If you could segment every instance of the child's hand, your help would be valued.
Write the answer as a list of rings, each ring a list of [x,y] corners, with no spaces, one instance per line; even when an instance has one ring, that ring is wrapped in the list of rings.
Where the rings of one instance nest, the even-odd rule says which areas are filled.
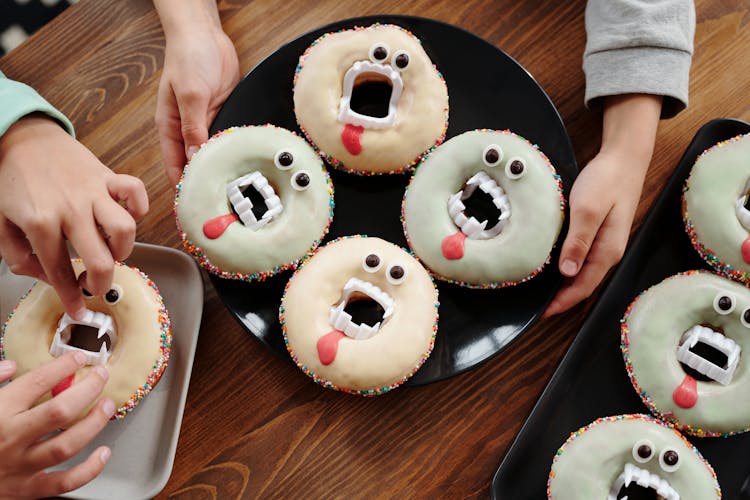
[[[68,314],[77,319],[84,313],[84,303],[80,287],[82,286],[95,295],[104,294],[110,288],[115,260],[122,260],[130,254],[135,236],[135,219],[143,216],[148,211],[148,197],[143,183],[135,177],[116,174],[104,165],[87,149],[69,135],[54,120],[38,115],[30,115],[17,121],[0,139],[0,253],[13,273],[32,276],[46,281],[55,288]],[[71,265],[66,240],[70,242],[88,270],[79,282]]]
[[[0,498],[33,498],[53,496],[75,489],[89,482],[101,472],[112,454],[108,447],[102,446],[93,451],[84,462],[69,469],[50,472],[43,471],[70,458],[87,445],[105,426],[115,411],[115,405],[111,399],[103,399],[82,419],[61,432],[48,436],[59,428],[68,426],[100,393],[108,377],[106,368],[96,366],[87,377],[51,399],[37,406],[32,406],[39,398],[83,365],[85,358],[81,353],[69,353],[16,379],[0,389]],[[14,361],[0,361],[0,383],[9,379],[15,372],[16,366]]]
[[[633,94],[607,98],[605,105],[602,144],[600,151],[581,172],[573,185],[570,196],[570,223],[568,233],[562,247],[559,263],[560,272],[569,278],[545,311],[544,317],[565,311],[591,295],[610,269],[621,260],[627,244],[633,220],[652,153],[661,106],[661,96]]]

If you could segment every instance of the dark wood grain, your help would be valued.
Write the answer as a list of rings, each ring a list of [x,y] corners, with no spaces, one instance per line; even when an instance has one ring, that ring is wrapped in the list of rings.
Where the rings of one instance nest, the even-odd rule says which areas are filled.
[[[398,390],[377,398],[364,399],[323,390],[290,364],[275,357],[240,329],[208,286],[197,354],[172,476],[160,497],[213,498],[254,497],[487,497],[492,475],[585,317],[590,301],[558,317],[538,323],[506,351],[479,367],[454,378],[423,387]],[[0,68],[10,77],[31,84],[74,121],[79,139],[113,169],[141,177],[149,188],[151,211],[138,227],[138,240],[178,248],[179,241],[172,218],[172,193],[164,177],[153,119],[156,92],[164,55],[164,36],[149,0],[81,0],[3,59]],[[530,71],[556,104],[572,138],[579,164],[584,165],[598,151],[600,116],[583,108],[584,76],[580,67],[585,40],[583,15],[586,2],[475,0],[452,2],[379,0],[370,2],[331,0],[301,3],[282,0],[224,0],[219,3],[223,24],[237,48],[243,73],[282,44],[318,26],[344,18],[381,13],[421,15],[461,26],[501,47]],[[688,110],[660,125],[655,153],[635,221],[638,226],[698,127],[714,117],[734,117],[750,121],[750,4],[745,0],[696,0],[697,26]]]

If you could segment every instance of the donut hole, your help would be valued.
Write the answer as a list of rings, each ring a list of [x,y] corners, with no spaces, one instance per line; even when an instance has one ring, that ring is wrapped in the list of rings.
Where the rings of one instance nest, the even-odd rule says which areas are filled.
[[[359,114],[376,118],[384,118],[389,115],[390,107],[390,102],[393,89],[393,83],[387,76],[376,73],[369,73],[365,72],[357,76],[353,84],[350,105],[350,109]]]
[[[369,326],[374,326],[378,323],[383,321],[385,311],[379,303],[367,295],[360,293],[354,293],[348,300],[343,310],[351,316],[351,321],[356,324],[365,324]]]
[[[105,333],[100,339],[98,336],[98,328],[87,325],[74,324],[65,329],[61,334],[61,340],[66,344],[72,347],[91,352],[100,352],[102,344],[106,346],[106,350],[110,352],[112,345],[112,341],[109,335]]]
[[[660,496],[655,488],[650,486],[643,486],[633,481],[628,485],[623,485],[615,498],[619,499],[626,498],[629,500],[661,500],[666,498],[661,496]]]
[[[258,191],[254,185],[251,184],[240,189],[240,191],[244,197],[248,199],[252,204],[252,212],[256,219],[260,220],[264,214],[268,211],[268,207],[262,193]],[[230,207],[232,212],[239,216],[240,215],[236,210],[234,206],[230,202]]]
[[[480,189],[475,189],[468,198],[462,200],[465,206],[464,213],[467,217],[473,217],[479,221],[487,221],[485,228],[487,230],[492,229],[499,221],[502,211],[498,209],[493,200],[493,196]]]
[[[688,348],[689,352],[701,358],[711,364],[724,370],[729,369],[729,356],[717,347],[708,342],[701,339],[696,341],[695,344]],[[707,382],[713,382],[717,380],[708,375],[703,373],[697,369],[690,366],[683,362],[680,362],[683,371],[698,381]],[[726,337],[722,329],[706,324],[701,324],[700,326],[710,329],[714,332],[714,335],[719,335]],[[681,340],[680,345],[688,341],[687,332]]]

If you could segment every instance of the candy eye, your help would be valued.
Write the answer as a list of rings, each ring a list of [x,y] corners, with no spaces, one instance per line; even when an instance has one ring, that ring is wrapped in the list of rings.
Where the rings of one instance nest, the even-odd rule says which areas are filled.
[[[92,294],[87,290],[84,288],[82,288],[82,293],[85,299],[89,299],[93,297],[93,294]]]
[[[750,307],[743,312],[743,313],[741,317],[741,322],[745,327],[750,328]]]
[[[406,278],[406,269],[402,265],[398,264],[393,264],[387,269],[386,276],[389,283],[396,285],[401,284]]]
[[[517,179],[521,177],[525,174],[526,169],[524,160],[518,157],[510,158],[506,164],[505,169],[506,176],[512,179]]]
[[[665,448],[662,452],[659,458],[659,463],[662,469],[667,472],[673,472],[677,470],[680,466],[680,462],[678,453],[675,449],[671,448]]]
[[[104,296],[105,301],[109,304],[112,305],[116,304],[121,299],[123,295],[123,291],[120,285],[116,284],[113,284],[112,287]]]
[[[369,57],[373,62],[380,63],[384,62],[387,59],[390,52],[388,45],[381,43],[375,43],[370,49],[369,53]]]
[[[382,260],[377,254],[371,253],[366,256],[363,260],[362,264],[364,270],[368,272],[373,273],[377,271],[381,268],[382,264]]]
[[[295,173],[290,180],[292,188],[298,191],[302,191],[308,188],[310,183],[310,177],[307,171],[302,170]]]
[[[274,158],[274,162],[277,168],[281,170],[287,170],[293,167],[294,162],[294,158],[291,152],[285,150],[281,150],[275,154]]]
[[[393,65],[399,71],[403,71],[407,69],[410,63],[410,57],[408,52],[401,50],[395,52],[393,58],[392,57]]]
[[[498,165],[501,161],[503,157],[502,149],[498,145],[492,144],[484,149],[482,157],[484,164],[489,167],[494,167]]]
[[[632,455],[635,460],[640,463],[645,463],[651,460],[654,454],[654,445],[650,440],[646,439],[641,439],[635,443],[632,449]]]
[[[722,315],[726,315],[730,313],[734,310],[735,306],[735,301],[733,297],[727,294],[719,293],[715,298],[713,304],[714,309],[717,313]]]

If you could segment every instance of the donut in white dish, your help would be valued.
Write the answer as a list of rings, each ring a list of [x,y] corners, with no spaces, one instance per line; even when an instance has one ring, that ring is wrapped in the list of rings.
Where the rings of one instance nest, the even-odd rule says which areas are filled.
[[[73,375],[59,384],[39,402],[45,401],[87,376],[92,367],[98,364],[107,367],[109,377],[98,400],[107,397],[113,400],[117,408],[113,418],[122,418],[136,406],[156,385],[168,364],[172,339],[170,318],[156,284],[138,269],[117,262],[114,269],[112,288],[103,296],[92,296],[84,290],[87,312],[83,320],[77,321],[68,316],[54,289],[39,280],[21,300],[9,317],[0,336],[0,352],[3,359],[15,360],[18,377],[70,351],[80,351],[86,355],[86,364]],[[85,269],[80,260],[73,260],[73,266],[77,275]],[[97,402],[93,402],[78,418],[84,417]]]
[[[432,351],[438,322],[438,292],[429,274],[412,256],[396,245],[375,237],[353,236],[335,240],[321,247],[299,267],[288,283],[282,299],[279,316],[287,349],[295,362],[306,374],[325,387],[359,395],[372,396],[384,393],[403,383],[417,371]]]
[[[591,499],[616,500],[626,498],[655,498],[667,500],[694,499],[708,500],[721,498],[721,490],[714,470],[695,447],[677,431],[649,415],[630,414],[601,418],[571,434],[555,455],[548,481],[547,493],[550,500],[570,500]]]
[[[224,278],[247,280],[262,280],[285,269],[294,267],[309,252],[315,249],[327,232],[333,215],[333,186],[321,160],[305,140],[285,129],[269,125],[230,128],[215,135],[196,152],[185,169],[176,193],[175,210],[177,224],[184,246],[203,268]]]
[[[686,229],[691,242],[702,258],[718,272],[736,280],[746,282],[750,280],[750,133],[714,145],[699,156],[686,182],[683,194],[683,217]]]
[[[513,285],[527,280],[538,274],[549,259],[563,223],[565,202],[560,178],[546,156],[536,147],[521,137],[509,131],[474,130],[452,138],[432,151],[417,168],[404,196],[402,211],[403,227],[410,246],[420,261],[440,279],[473,288],[495,288]]]
[[[635,390],[653,413],[670,422],[684,432],[700,436],[723,436],[747,431],[750,427],[750,400],[747,396],[747,388],[750,384],[750,366],[747,361],[750,350],[750,289],[724,277],[703,271],[690,271],[670,277],[639,295],[626,311],[621,324],[621,346],[627,371]]]
[[[443,140],[447,126],[448,110],[448,94],[445,82],[414,35],[397,25],[374,25],[325,34],[314,42],[301,57],[294,78],[294,104],[297,121],[307,137],[331,165],[353,173],[368,174],[398,173],[414,165],[424,153]]]

